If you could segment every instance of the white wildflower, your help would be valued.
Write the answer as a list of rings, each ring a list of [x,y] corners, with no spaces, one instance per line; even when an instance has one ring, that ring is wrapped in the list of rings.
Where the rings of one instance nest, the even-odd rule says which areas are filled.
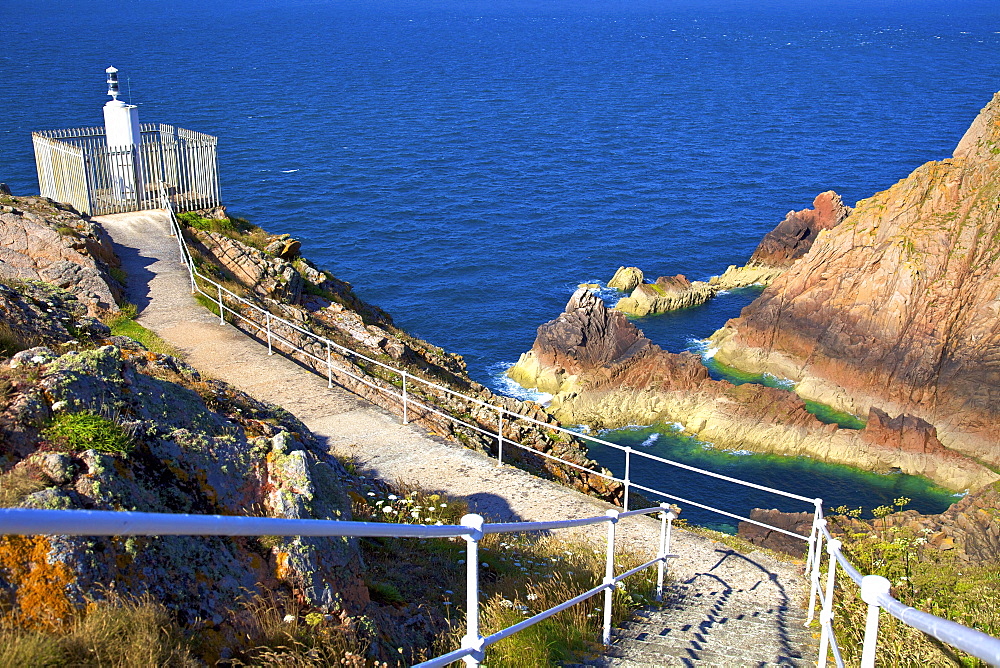
[[[512,608],[515,606],[514,605],[513,601],[503,598],[500,603],[502,607],[508,608]]]
[[[67,401],[58,401],[52,404],[51,409],[53,412],[63,410],[67,405]]]
[[[390,506],[384,506],[382,509],[385,514],[389,514],[393,512],[393,508]]]
[[[388,497],[389,500],[394,501],[398,499],[397,495],[391,494]]]
[[[283,621],[285,623],[293,623],[295,620],[295,616],[290,614],[288,614],[284,616]]]
[[[420,515],[420,514],[419,510],[412,510],[410,514],[414,519],[419,519]]]
[[[526,596],[527,601],[534,601],[538,599],[538,595],[534,593],[531,593]]]

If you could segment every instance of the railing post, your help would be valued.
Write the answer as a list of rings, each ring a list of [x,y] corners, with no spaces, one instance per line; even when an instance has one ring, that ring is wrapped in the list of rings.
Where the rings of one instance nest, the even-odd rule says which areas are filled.
[[[222,286],[217,284],[218,297],[218,301],[220,313],[220,324],[223,325],[225,324],[224,314],[224,310],[222,294]]]
[[[331,389],[333,385],[332,378],[332,371],[331,352],[330,341],[326,339],[326,359],[328,382],[328,389]]]
[[[407,375],[404,369],[400,371],[402,382],[402,424],[408,424],[407,388]]]
[[[268,354],[269,356],[273,355],[272,340],[271,320],[271,316],[270,312],[267,312],[266,317],[266,330],[267,334]]]
[[[818,523],[822,514],[822,500],[818,498],[814,500],[814,518],[811,532],[808,544],[809,546],[807,559],[805,568],[806,572],[810,571],[814,557],[818,556],[815,549],[816,545],[816,536],[818,532]]]
[[[498,444],[498,468],[503,466],[503,410],[498,408],[498,430],[497,434]]]
[[[861,587],[861,596],[863,601],[868,604],[865,632],[861,662],[861,668],[874,668],[875,660],[880,609],[877,599],[883,594],[887,594],[890,590],[890,583],[886,578],[876,575],[867,575],[862,578]]]
[[[632,450],[631,447],[626,447],[625,450],[626,455],[624,481],[624,491],[623,508],[626,513],[629,509],[630,475],[631,454]]]
[[[826,548],[829,555],[827,580],[825,597],[823,603],[823,608],[820,614],[821,631],[818,661],[818,668],[824,668],[826,664],[830,639],[833,632],[832,626],[833,610],[832,612],[835,587],[836,569],[837,565],[836,554],[840,550],[842,542],[836,539],[831,539],[827,544]]]
[[[483,638],[479,634],[478,547],[478,542],[483,536],[482,529],[484,520],[480,515],[468,514],[461,518],[461,525],[473,529],[472,535],[465,536],[467,547],[466,563],[467,567],[466,605],[467,617],[467,631],[462,640],[462,648],[470,648],[476,651],[472,655],[462,658],[467,665],[478,666],[484,658]]]
[[[820,570],[821,552],[823,544],[823,529],[827,523],[826,519],[821,519],[815,523],[816,529],[811,568],[809,572],[810,586],[810,592],[808,602],[808,611],[807,624],[811,623],[815,616],[815,605],[819,597],[819,588]]]
[[[603,628],[602,641],[605,646],[611,646],[611,631],[613,596],[615,586],[614,581],[614,563],[616,528],[616,523],[618,522],[619,512],[613,509],[608,509],[605,514],[610,518],[608,529],[605,577],[602,583],[608,586],[605,592],[603,618]]]
[[[659,561],[658,566],[656,596],[656,601],[662,601],[663,597],[663,587],[665,576],[666,556],[669,550],[672,527],[672,522],[677,516],[675,512],[671,510],[668,503],[662,502],[660,505],[661,510],[660,515],[661,521],[660,542],[658,556]]]

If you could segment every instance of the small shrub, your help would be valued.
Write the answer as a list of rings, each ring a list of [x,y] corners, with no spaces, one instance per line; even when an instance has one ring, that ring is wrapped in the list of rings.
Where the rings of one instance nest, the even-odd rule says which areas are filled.
[[[81,451],[92,449],[102,452],[127,456],[135,445],[132,435],[120,425],[115,422],[90,411],[75,413],[59,413],[42,433],[45,437],[73,451]]]
[[[0,475],[0,507],[15,507],[29,495],[46,488],[49,484],[24,471],[19,469],[15,469]]]
[[[148,349],[157,353],[175,356],[180,356],[180,351],[175,347],[150,330],[137,323],[135,319],[137,315],[137,308],[134,304],[126,303],[121,306],[119,312],[105,319],[105,324],[109,326],[113,335],[129,337],[141,343]]]
[[[110,276],[124,286],[127,282],[128,274],[120,267],[110,267],[109,270]]]
[[[75,237],[79,237],[77,230],[71,227],[67,226],[59,226],[56,231],[62,236]]]
[[[198,666],[184,643],[180,629],[165,607],[149,598],[128,599],[115,596],[108,601],[90,602],[84,612],[64,629],[52,632],[29,631],[4,626],[0,628],[0,666],[16,666],[98,665],[105,666]]]

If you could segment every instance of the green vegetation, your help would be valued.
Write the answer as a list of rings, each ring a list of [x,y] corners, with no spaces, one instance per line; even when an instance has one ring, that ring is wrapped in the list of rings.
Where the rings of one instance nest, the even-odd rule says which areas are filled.
[[[865,427],[866,421],[850,413],[838,410],[828,405],[809,400],[804,400],[806,410],[822,422],[829,424],[837,424],[842,428],[861,430]]]
[[[200,662],[195,661],[186,647],[180,629],[164,606],[147,598],[132,600],[113,596],[109,601],[100,603],[90,602],[84,612],[64,629],[44,631],[28,631],[0,625],[0,666],[82,666],[86,665],[117,666],[198,666]]]
[[[117,314],[112,315],[105,320],[105,324],[109,326],[113,335],[127,336],[141,343],[150,351],[173,356],[180,356],[180,351],[151,331],[136,322],[137,310],[135,305],[125,303]]]
[[[482,631],[485,636],[518,622],[596,586],[603,580],[605,555],[600,549],[544,537],[511,534],[486,536],[480,543],[482,599],[481,620]],[[399,594],[398,604],[422,599],[447,620],[448,629],[441,635],[430,656],[457,648],[464,629],[465,540],[361,539],[370,595],[376,600]],[[560,665],[600,651],[603,595],[599,595],[488,648],[486,665],[501,667],[528,667]],[[372,488],[362,494],[352,493],[355,520],[434,524],[457,524],[468,509],[466,503],[403,487],[395,490]],[[651,604],[656,569],[646,569],[615,591],[614,623],[621,623],[639,607]],[[642,563],[632,556],[619,555],[615,568],[618,573]],[[400,569],[403,553],[409,566]]]
[[[132,435],[121,425],[109,419],[90,411],[84,411],[77,413],[63,412],[56,415],[42,433],[48,439],[72,451],[81,451],[92,449],[102,452],[128,456],[134,445]]]
[[[194,212],[177,213],[177,220],[185,226],[202,231],[222,234],[242,242],[259,250],[263,250],[268,242],[269,236],[260,228],[245,219],[236,217],[216,218],[205,218]]]
[[[856,521],[862,509],[837,508],[833,511],[841,515],[831,517],[836,533],[844,536],[843,554],[863,573],[886,577],[892,585],[891,594],[905,604],[996,636],[1000,636],[1000,599],[995,595],[1000,583],[1000,563],[974,565],[962,560],[955,550],[942,549],[932,543],[932,529],[915,529],[892,524],[887,516],[910,502],[904,497],[895,500],[894,506],[881,506],[873,510],[874,520],[869,524]],[[982,662],[929,637],[883,612],[880,618],[878,646],[880,665],[891,666],[944,665],[985,666]],[[847,664],[856,664],[860,660],[867,606],[861,599],[859,588],[848,582],[842,571],[837,574],[841,582],[835,602],[835,630]]]
[[[0,508],[15,507],[29,495],[46,488],[48,484],[36,477],[20,469],[16,469],[0,474]],[[0,665],[5,665],[1,660]]]

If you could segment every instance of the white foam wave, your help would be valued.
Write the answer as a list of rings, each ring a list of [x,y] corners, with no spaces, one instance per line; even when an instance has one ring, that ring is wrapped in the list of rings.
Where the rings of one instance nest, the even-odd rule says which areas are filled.
[[[551,401],[552,395],[535,389],[523,387],[507,376],[506,371],[514,364],[508,363],[500,363],[489,366],[488,370],[491,378],[491,389],[498,393],[524,401],[533,401],[544,406]]]
[[[650,447],[655,444],[658,439],[659,439],[660,435],[659,433],[653,433],[643,441],[640,445],[640,447]]]
[[[293,173],[299,171],[299,169],[290,169],[288,170],[280,170],[282,174],[283,173]]]

